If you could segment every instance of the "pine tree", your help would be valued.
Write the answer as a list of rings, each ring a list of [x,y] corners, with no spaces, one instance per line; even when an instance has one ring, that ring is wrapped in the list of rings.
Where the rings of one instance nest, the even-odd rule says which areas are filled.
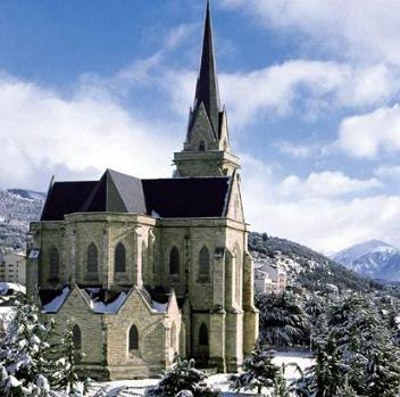
[[[354,293],[347,296],[337,298],[328,309],[322,326],[316,327],[314,331],[313,343],[316,348],[316,366],[309,371],[307,376],[303,381],[303,386],[308,389],[313,388],[319,391],[325,388],[324,382],[336,384],[336,393],[356,394],[366,396],[382,396],[393,397],[397,395],[400,387],[400,357],[398,347],[392,342],[388,324],[382,316],[378,305],[367,297],[363,297]],[[341,376],[348,381],[344,386],[340,381]],[[324,359],[330,370],[324,369]],[[339,376],[335,373],[335,368],[339,370]],[[324,343],[331,338],[332,342]],[[314,380],[322,381],[322,385]],[[342,376],[340,374],[341,368],[343,368]],[[331,393],[328,388],[326,393]]]
[[[273,346],[279,346],[308,345],[309,341],[308,332],[309,331],[308,316],[303,310],[296,296],[290,292],[285,292],[280,294],[263,294],[256,296],[256,304],[260,312],[260,338],[263,342]]]
[[[326,342],[320,342],[317,346],[315,357],[316,359],[316,364],[307,369],[304,375],[294,382],[292,389],[298,396],[307,396],[311,395],[317,397],[335,397],[340,395],[341,388],[345,386],[347,367],[341,361],[341,356],[335,342],[335,335],[330,333]]]
[[[230,380],[231,382],[230,387],[232,390],[239,391],[242,389],[247,390],[252,390],[257,389],[257,393],[261,394],[262,387],[271,388],[275,386],[275,382],[280,372],[280,368],[272,363],[272,360],[274,356],[274,352],[265,348],[261,345],[257,344],[254,350],[249,357],[246,358],[243,363],[243,372],[239,374],[231,376]]]
[[[284,375],[284,371],[280,370],[276,376],[274,382],[273,388],[273,392],[270,397],[290,397],[290,393],[287,386],[286,381],[283,375]]]
[[[47,341],[50,333],[50,328],[40,320],[40,311],[36,305],[20,301],[15,302],[15,315],[1,335],[0,354],[0,363],[3,372],[1,384],[3,396],[24,396],[28,391],[34,396],[47,396],[49,391],[49,386],[46,378],[43,374],[48,367],[47,354],[50,346]]]
[[[50,380],[52,387],[56,390],[64,390],[68,395],[75,396],[83,395],[85,391],[84,383],[80,382],[78,371],[78,365],[81,360],[81,354],[76,348],[73,339],[73,323],[69,321],[66,326],[61,335],[57,335],[56,341],[52,346],[52,356],[54,363],[54,365]]]
[[[77,382],[75,354],[72,338],[72,331],[69,325],[64,332],[64,341],[55,343],[54,332],[54,322],[44,322],[38,307],[32,303],[20,300],[15,305],[15,315],[9,324],[0,334],[0,396],[5,397],[46,397],[50,396],[69,397],[80,397],[84,395],[84,384]],[[53,386],[60,391],[56,394],[52,391]]]
[[[175,363],[171,369],[164,372],[162,379],[156,387],[148,390],[148,395],[151,396],[174,397],[181,391],[190,391],[194,397],[215,397],[220,395],[220,392],[209,387],[205,382],[207,378],[206,372],[195,368],[195,362],[193,359],[183,360],[177,356]]]

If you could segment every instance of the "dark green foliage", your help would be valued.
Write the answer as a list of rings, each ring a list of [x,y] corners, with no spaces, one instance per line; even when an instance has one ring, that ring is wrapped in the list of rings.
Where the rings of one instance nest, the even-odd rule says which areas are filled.
[[[274,381],[273,392],[271,397],[291,397],[290,394],[289,390],[287,386],[286,381],[283,375],[283,371],[279,371]]]
[[[300,303],[295,295],[289,291],[278,294],[261,294],[256,296],[256,305],[260,312],[259,316],[260,326],[260,340],[270,345],[279,347],[299,345],[309,345],[309,330],[308,317],[302,308]]]
[[[280,368],[272,363],[272,360],[274,356],[274,352],[260,345],[257,345],[249,357],[244,360],[243,365],[243,372],[239,374],[231,376],[230,380],[231,382],[230,387],[232,390],[239,391],[242,389],[247,390],[252,390],[257,389],[257,393],[261,394],[263,387],[267,388],[271,388],[275,387],[283,392],[284,388],[283,382],[279,381],[278,377],[280,373]]]
[[[375,297],[362,296],[356,292],[342,297],[331,298],[325,312],[313,328],[313,346],[315,350],[316,364],[308,370],[296,385],[295,389],[299,396],[315,395],[316,397],[347,396],[359,395],[373,397],[377,396],[392,397],[397,396],[400,389],[400,353],[398,347],[392,342],[386,310],[382,312],[380,306],[380,300]]]
[[[316,364],[309,368],[303,376],[292,385],[292,389],[297,396],[304,397],[310,396],[321,397],[332,397],[341,396],[341,391],[345,388],[350,391],[347,382],[347,374],[348,368],[341,362],[341,358],[335,342],[334,334],[330,333],[327,340],[321,341],[317,344],[315,354]]]
[[[52,387],[56,390],[64,390],[68,393],[78,393],[82,388],[82,384],[79,380],[78,369],[78,364],[81,360],[81,354],[76,349],[73,340],[73,323],[68,322],[61,335],[58,335],[56,339],[56,343],[52,345],[52,360],[54,364],[53,371],[48,377]]]
[[[207,376],[206,372],[195,368],[195,362],[193,359],[187,360],[183,360],[177,357],[175,363],[171,369],[166,371],[158,385],[148,391],[148,396],[174,397],[181,391],[186,390],[190,391],[194,397],[210,397],[221,396],[220,392],[212,389],[205,383]]]

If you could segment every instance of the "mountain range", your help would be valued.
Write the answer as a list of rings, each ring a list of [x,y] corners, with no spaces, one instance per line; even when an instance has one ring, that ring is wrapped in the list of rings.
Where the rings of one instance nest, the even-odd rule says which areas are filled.
[[[332,292],[332,286],[337,287],[340,291],[347,290],[361,291],[365,292],[373,290],[382,289],[383,285],[360,275],[344,266],[325,256],[307,247],[289,240],[276,237],[268,236],[267,233],[259,233],[251,232],[249,235],[249,250],[253,257],[256,266],[261,266],[263,262],[283,265],[288,275],[289,283],[292,287],[297,287],[304,288],[308,291],[313,292],[317,291],[324,292]]]
[[[339,252],[332,257],[333,260],[340,263],[361,275],[375,279],[379,279],[387,281],[400,281],[400,249],[382,241],[376,240],[373,240],[355,245]]]

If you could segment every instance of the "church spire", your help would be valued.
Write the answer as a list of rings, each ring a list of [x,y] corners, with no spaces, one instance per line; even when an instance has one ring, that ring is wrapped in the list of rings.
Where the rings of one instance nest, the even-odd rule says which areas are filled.
[[[194,110],[203,103],[216,138],[219,139],[219,117],[221,109],[217,76],[213,38],[210,10],[210,5],[209,0],[207,0],[202,51],[199,76],[197,82],[194,106]]]
[[[215,57],[209,0],[207,0],[199,76],[197,82],[193,108],[190,109],[188,128],[182,152],[175,152],[173,161],[176,166],[175,177],[219,176],[226,175],[233,175],[236,169],[240,167],[239,160],[230,150],[227,116],[225,109],[221,107],[219,93]]]

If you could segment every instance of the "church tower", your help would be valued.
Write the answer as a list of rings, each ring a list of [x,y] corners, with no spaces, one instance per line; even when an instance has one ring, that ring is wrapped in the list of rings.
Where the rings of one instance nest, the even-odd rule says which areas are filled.
[[[232,175],[236,169],[240,167],[238,158],[231,152],[226,111],[221,105],[218,85],[211,19],[209,2],[207,2],[203,42],[199,75],[197,82],[194,103],[190,111],[186,138],[183,150],[174,154],[174,163],[176,167],[175,177],[215,176]]]
[[[75,346],[84,356],[78,367],[92,378],[117,380],[154,377],[172,365],[176,354],[194,358],[200,366],[209,367],[221,372],[237,372],[242,365],[244,356],[250,354],[258,337],[258,312],[254,305],[254,270],[252,258],[248,250],[248,228],[244,215],[239,174],[239,159],[231,153],[225,108],[220,105],[209,3],[207,3],[200,70],[183,150],[173,155],[176,166],[175,178],[142,179],[107,169],[99,179],[86,181],[52,181],[40,221],[31,223],[27,267],[27,294],[40,303],[43,315],[56,319],[56,331],[60,333],[67,320],[73,321]]]

